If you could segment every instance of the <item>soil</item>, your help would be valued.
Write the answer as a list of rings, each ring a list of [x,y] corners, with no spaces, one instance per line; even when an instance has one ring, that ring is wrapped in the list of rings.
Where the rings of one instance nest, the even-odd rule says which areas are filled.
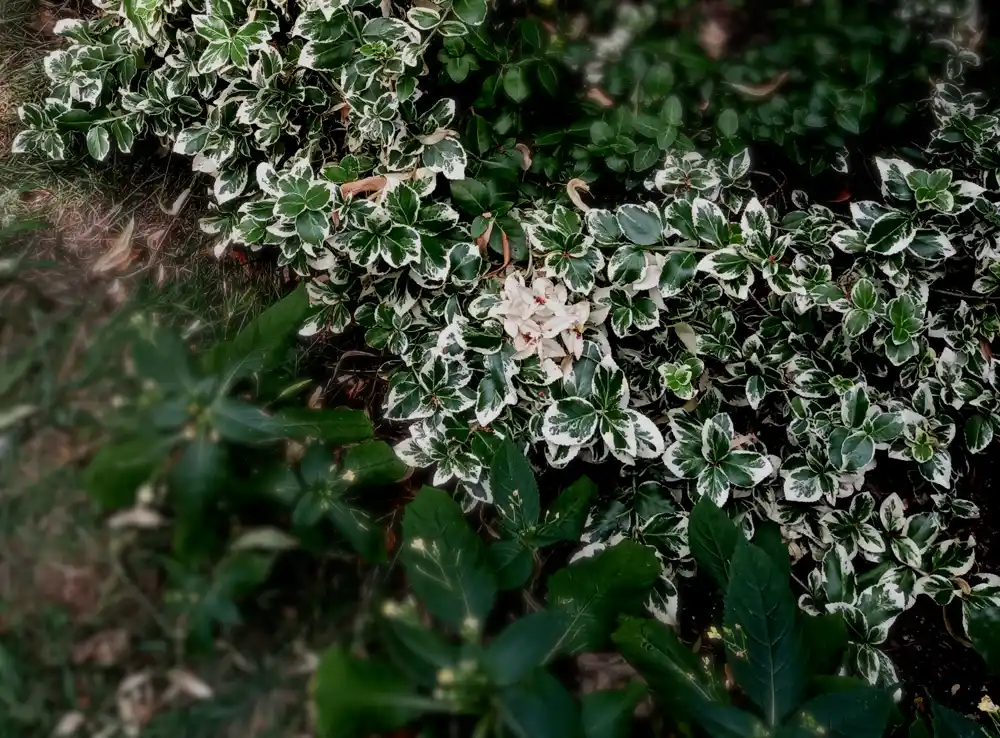
[[[993,674],[974,650],[949,633],[944,621],[944,616],[957,636],[962,637],[962,618],[960,606],[957,602],[943,610],[925,598],[920,598],[915,606],[899,618],[886,649],[896,664],[900,674],[914,696],[930,696],[946,706],[965,714],[978,713],[977,705],[984,694],[1000,694],[1000,676]],[[969,474],[959,483],[958,494],[975,502],[980,507],[981,517],[955,533],[959,535],[974,534],[976,541],[976,563],[973,572],[1000,573],[1000,505],[996,504],[994,484],[998,461],[994,454],[976,457]]]

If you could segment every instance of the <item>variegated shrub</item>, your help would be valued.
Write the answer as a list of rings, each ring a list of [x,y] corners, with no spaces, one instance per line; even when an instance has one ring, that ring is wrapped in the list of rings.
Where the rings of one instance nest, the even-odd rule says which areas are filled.
[[[466,506],[494,502],[487,470],[502,439],[510,439],[555,469],[579,461],[616,463],[624,470],[619,490],[594,501],[578,557],[633,538],[655,547],[664,575],[650,606],[663,621],[677,617],[677,579],[695,571],[688,541],[688,510],[703,496],[725,509],[751,538],[762,523],[776,523],[805,576],[800,606],[811,612],[844,612],[852,638],[851,670],[884,685],[898,681],[881,647],[894,620],[921,595],[943,604],[960,598],[970,622],[1000,606],[1000,579],[973,579],[975,541],[948,533],[979,510],[958,493],[970,456],[988,449],[1000,420],[995,362],[990,347],[1000,327],[993,301],[1000,286],[1000,201],[996,171],[1000,156],[1000,119],[956,82],[939,83],[931,100],[938,124],[920,160],[877,159],[882,198],[832,209],[794,192],[792,209],[752,170],[749,150],[704,156],[662,137],[644,147],[642,167],[618,161],[636,186],[600,203],[580,178],[554,186],[558,171],[532,169],[532,140],[521,140],[509,121],[488,126],[479,110],[433,93],[438,60],[457,83],[480,61],[503,65],[492,85],[517,104],[525,99],[529,63],[545,87],[552,82],[548,57],[512,60],[490,34],[488,0],[309,0],[302,7],[277,0],[107,1],[99,18],[59,24],[68,44],[45,62],[53,90],[43,106],[25,105],[15,149],[63,158],[79,131],[95,159],[130,151],[137,136],[156,135],[213,180],[214,211],[202,222],[221,252],[231,245],[272,250],[306,282],[313,309],[302,334],[339,334],[358,327],[368,345],[391,358],[384,416],[406,429],[396,451],[409,465],[433,468],[434,485],[452,485]],[[628,148],[610,130],[607,146]]]

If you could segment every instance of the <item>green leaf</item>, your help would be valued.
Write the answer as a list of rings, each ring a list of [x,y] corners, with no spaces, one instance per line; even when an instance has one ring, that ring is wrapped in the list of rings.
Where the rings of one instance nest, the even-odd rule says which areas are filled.
[[[297,289],[263,312],[243,329],[232,339],[214,346],[208,354],[208,366],[215,371],[225,370],[234,376],[247,376],[252,373],[272,366],[281,356],[281,352],[291,341],[309,313],[309,303],[304,283]]]
[[[434,616],[458,629],[469,618],[478,629],[492,608],[497,588],[495,576],[489,562],[485,546],[480,538],[469,526],[459,506],[447,492],[424,487],[406,508],[403,521],[404,541],[401,558],[416,596]]]
[[[502,85],[505,92],[515,103],[523,102],[531,92],[527,82],[523,66],[511,66],[503,73]]]
[[[566,629],[566,613],[544,610],[527,615],[507,626],[485,651],[484,664],[493,684],[502,687],[513,684],[538,667],[544,666],[553,655]]]
[[[778,525],[769,521],[756,525],[753,543],[764,551],[770,558],[786,581],[790,579],[791,563],[788,547],[783,538]]]
[[[462,21],[471,26],[477,26],[483,23],[487,14],[487,4],[486,0],[455,0],[453,7],[454,12]]]
[[[495,505],[501,517],[500,523],[505,530],[514,535],[521,536],[538,522],[540,511],[540,502],[538,489],[531,466],[524,455],[509,439],[505,439],[493,458],[490,471],[490,483]]]
[[[552,676],[540,668],[520,683],[504,688],[499,692],[496,710],[501,721],[515,738],[578,738],[580,730],[580,717],[578,708],[571,694]]]
[[[110,151],[110,139],[108,131],[104,126],[97,125],[91,128],[87,133],[86,140],[88,151],[93,158],[99,161],[103,161],[108,155]]]
[[[516,589],[522,587],[531,576],[534,566],[532,550],[525,546],[519,539],[495,541],[489,545],[488,554],[491,566],[496,575],[498,587],[503,590]]]
[[[796,605],[786,580],[767,554],[755,545],[743,545],[736,548],[730,570],[730,579],[725,602],[725,626],[733,634],[726,644],[728,661],[738,683],[757,706],[761,709],[768,724],[775,726],[801,702],[805,680],[805,661],[800,635],[796,625]]]
[[[382,639],[395,666],[412,680],[427,688],[436,685],[438,670],[453,667],[458,659],[459,648],[448,642],[445,636],[424,624],[417,612],[408,610],[406,605],[386,603],[385,616],[380,619]]]
[[[255,405],[239,400],[227,397],[220,397],[211,405],[210,412],[211,422],[222,438],[233,443],[253,446],[271,443],[284,439],[286,432],[285,425],[282,420],[271,415]]]
[[[572,652],[602,648],[618,613],[634,613],[642,611],[649,591],[658,579],[662,569],[652,548],[630,541],[624,541],[590,558],[579,561],[560,570],[549,578],[548,602],[550,609],[562,610],[570,615],[566,633],[560,646],[563,651]]]
[[[476,217],[490,211],[492,200],[491,192],[486,185],[474,179],[464,179],[450,182],[452,198],[457,208],[469,216]]]
[[[808,662],[811,673],[818,676],[837,673],[841,665],[848,642],[847,628],[842,614],[834,612],[816,616],[802,615],[800,621],[804,641],[808,654]]]
[[[889,694],[874,688],[866,687],[861,689],[823,694],[805,703],[792,719],[778,734],[778,738],[813,738],[819,734],[827,738],[882,738],[889,723],[893,703]]]
[[[226,479],[228,467],[228,457],[224,445],[213,441],[202,435],[189,442],[183,452],[172,467],[170,475],[170,488],[171,498],[181,516],[197,516],[213,499]]]
[[[701,706],[695,719],[711,738],[755,738],[770,735],[768,730],[755,715],[744,710],[728,705],[709,702]]]
[[[932,708],[934,731],[934,738],[983,738],[984,732],[981,726],[971,719],[959,713],[944,707],[934,701]]]
[[[592,143],[598,146],[602,146],[610,142],[614,137],[614,130],[608,122],[602,120],[593,122],[590,127],[590,136]]]
[[[984,660],[993,672],[1000,673],[1000,608],[993,606],[977,606],[963,603],[968,635],[974,646],[976,651]]]
[[[640,245],[652,245],[659,242],[662,234],[663,224],[659,211],[653,206],[648,207],[634,204],[627,204],[619,207],[616,212],[616,219],[623,233],[632,243]]]
[[[636,668],[653,690],[657,699],[675,719],[690,718],[698,719],[705,705],[714,702],[728,702],[724,685],[716,679],[691,649],[680,642],[674,630],[657,621],[626,616],[612,637],[614,644],[630,665]]]
[[[168,440],[157,437],[139,437],[126,441],[103,446],[91,461],[84,474],[84,484],[88,493],[103,509],[110,510],[131,506],[134,502],[136,489],[150,479],[155,470],[165,461],[172,445]]]
[[[966,421],[964,428],[964,436],[970,453],[979,453],[985,449],[992,441],[994,437],[994,431],[993,426],[989,418],[979,414],[975,414]]]
[[[597,487],[590,479],[584,476],[579,479],[562,492],[547,510],[533,542],[538,546],[546,546],[559,541],[577,541],[581,535],[589,509],[590,501],[597,492]]]
[[[595,691],[584,694],[581,698],[581,718],[584,738],[627,738],[632,734],[634,709],[646,693],[646,687],[641,683],[632,681],[623,689]]]
[[[323,654],[312,684],[313,699],[316,711],[317,732],[320,738],[353,738],[395,730],[416,718],[432,703],[418,696],[415,689],[394,667],[379,661],[357,659],[338,647],[333,647]]]
[[[363,558],[372,563],[384,563],[387,559],[384,533],[382,529],[367,512],[340,499],[332,500],[326,510],[327,517],[338,531]]]
[[[299,439],[313,438],[326,443],[341,445],[370,439],[374,432],[371,422],[363,411],[344,408],[320,409],[313,410],[305,407],[284,409],[274,416],[286,437]]]
[[[717,122],[717,127],[724,138],[731,138],[735,136],[739,127],[739,119],[737,113],[732,109],[725,109],[719,116]]]
[[[729,569],[735,549],[742,535],[730,518],[708,496],[702,496],[695,505],[690,516],[688,532],[691,552],[699,567],[711,576],[721,588],[726,588],[729,582]]]
[[[392,448],[386,442],[373,440],[349,447],[343,453],[341,466],[343,480],[353,487],[383,486],[395,483],[404,477],[408,467],[396,455]]]

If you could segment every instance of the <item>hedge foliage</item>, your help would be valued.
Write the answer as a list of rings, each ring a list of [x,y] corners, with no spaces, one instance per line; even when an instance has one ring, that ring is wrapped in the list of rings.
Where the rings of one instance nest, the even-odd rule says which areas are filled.
[[[810,614],[840,612],[849,624],[851,671],[878,685],[899,681],[883,646],[894,620],[923,596],[942,604],[961,599],[969,625],[1000,607],[1000,579],[987,573],[974,580],[975,540],[951,533],[979,512],[957,487],[971,456],[991,447],[1000,417],[992,343],[1000,326],[993,300],[1000,281],[998,164],[1000,121],[987,100],[962,88],[962,73],[977,60],[959,34],[932,45],[927,34],[961,13],[940,3],[816,3],[767,10],[764,38],[737,39],[719,18],[699,19],[698,8],[596,4],[584,13],[564,12],[553,3],[502,6],[482,0],[312,0],[300,6],[273,0],[110,1],[97,18],[59,23],[68,45],[45,60],[53,91],[43,105],[25,105],[15,149],[61,158],[82,140],[99,161],[152,133],[213,180],[214,212],[202,222],[221,251],[236,245],[272,253],[306,282],[312,309],[301,333],[340,334],[360,326],[367,344],[393,358],[385,418],[405,424],[407,437],[395,450],[411,467],[433,467],[433,484],[453,486],[463,505],[491,504],[506,515],[488,471],[505,438],[552,467],[609,461],[622,465],[621,487],[592,501],[579,558],[632,539],[654,546],[662,572],[647,607],[667,624],[676,622],[678,579],[694,573],[689,512],[699,498],[725,508],[750,539],[765,524],[777,524],[795,560],[809,572],[798,606]],[[871,197],[829,207],[800,189],[789,194],[760,172],[783,146],[801,182],[829,167],[842,171],[891,127],[918,123],[929,108],[927,145],[869,161],[877,176]]]

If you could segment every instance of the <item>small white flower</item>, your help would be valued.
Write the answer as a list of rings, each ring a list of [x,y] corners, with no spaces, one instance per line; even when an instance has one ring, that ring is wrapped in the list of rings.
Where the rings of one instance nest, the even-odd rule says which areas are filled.
[[[425,552],[427,549],[425,542],[422,538],[415,538],[410,543],[410,548],[418,552]]]

